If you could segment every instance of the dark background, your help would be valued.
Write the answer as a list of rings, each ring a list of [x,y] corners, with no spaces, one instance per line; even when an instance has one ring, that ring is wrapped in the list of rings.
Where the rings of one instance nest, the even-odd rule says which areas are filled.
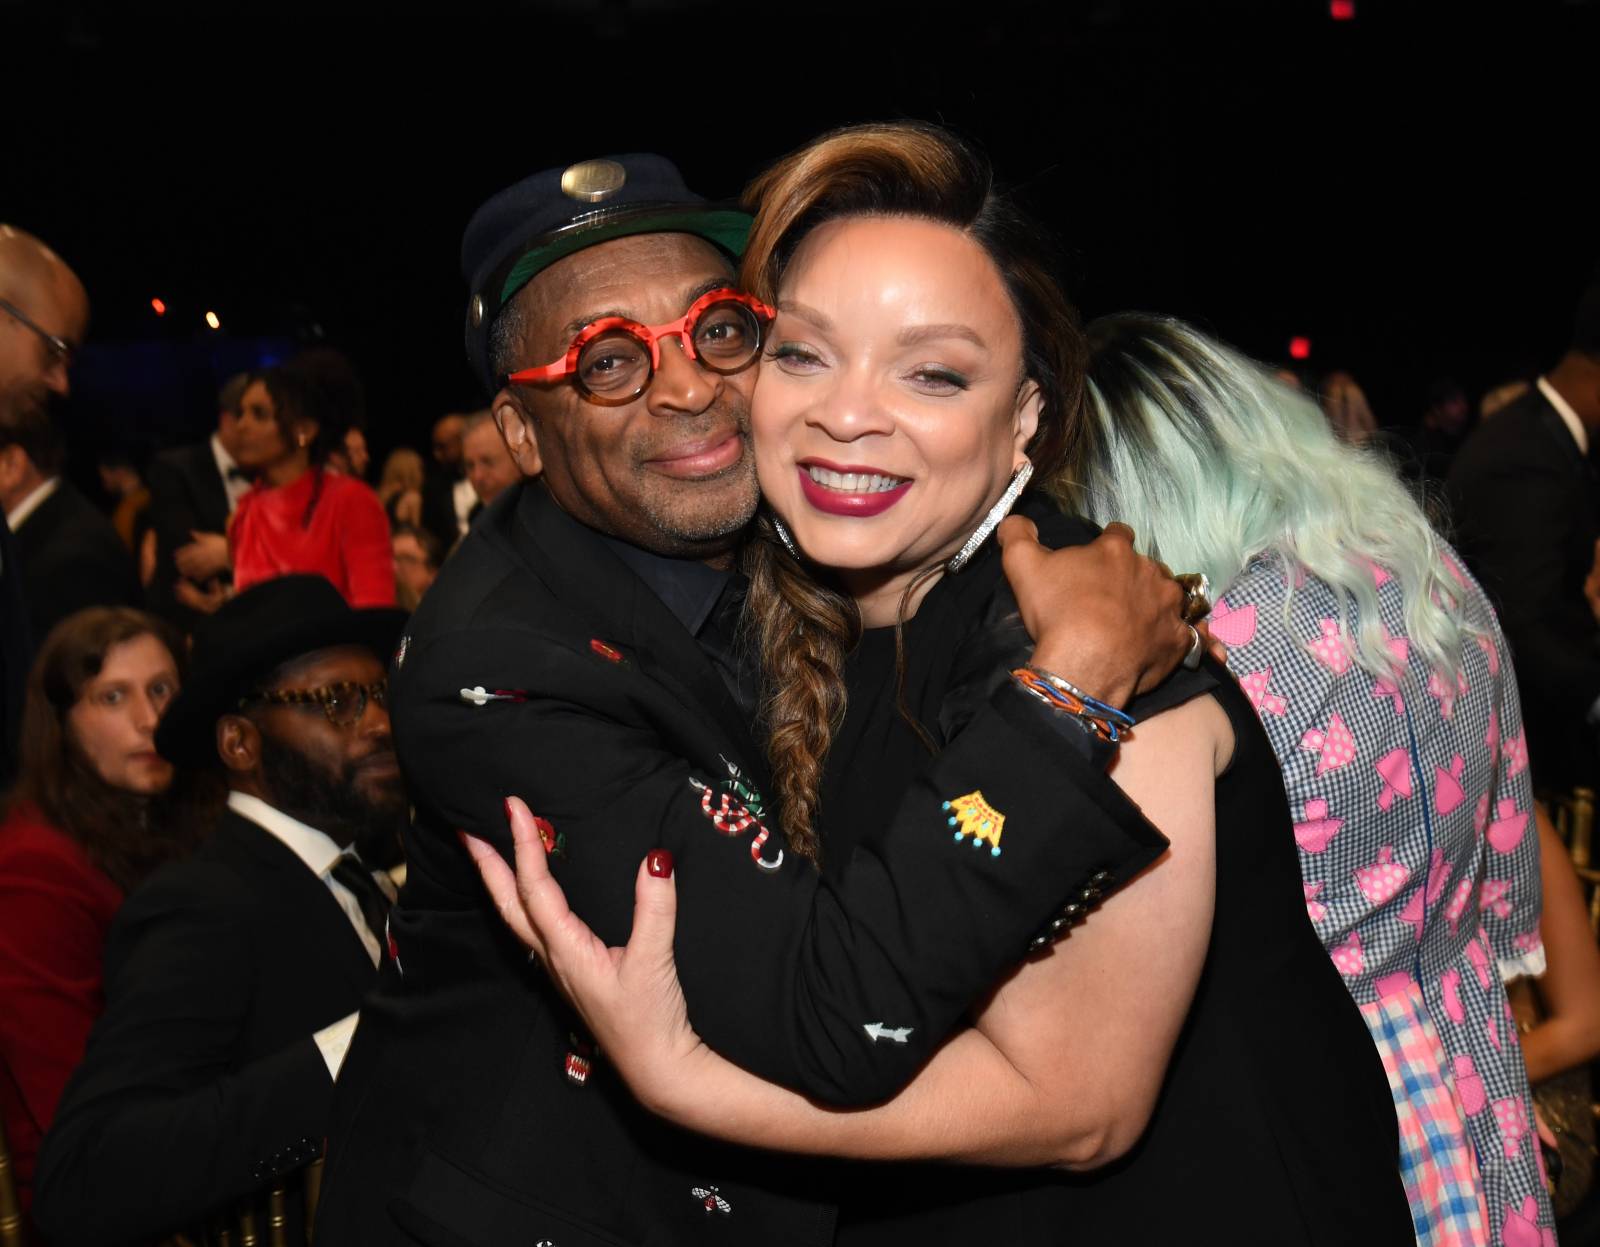
[[[480,402],[462,359],[458,238],[474,205],[534,169],[619,150],[657,149],[675,158],[703,193],[728,196],[769,159],[834,124],[894,116],[941,120],[979,141],[1065,247],[1065,281],[1087,315],[1134,307],[1188,315],[1268,361],[1284,360],[1292,334],[1312,339],[1311,370],[1353,370],[1384,425],[1413,422],[1432,378],[1454,376],[1470,393],[1547,366],[1563,347],[1576,298],[1600,258],[1595,190],[1600,2],[1520,0],[1478,5],[1356,0],[1354,20],[1333,20],[1328,0],[1125,0],[751,4],[728,0],[585,0],[397,5],[0,0],[0,58],[7,66],[0,132],[0,217],[41,234],[81,273],[94,303],[94,322],[64,418],[79,452],[109,437],[144,445],[178,440],[210,427],[210,392],[227,373],[318,334],[352,354],[369,386],[369,437],[379,454],[402,439],[421,446],[436,415]]]

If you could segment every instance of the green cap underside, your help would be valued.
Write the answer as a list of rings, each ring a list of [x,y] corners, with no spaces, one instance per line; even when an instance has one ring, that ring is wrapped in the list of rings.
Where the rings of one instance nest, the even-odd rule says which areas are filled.
[[[706,239],[737,257],[742,255],[752,223],[750,215],[739,211],[716,209],[701,211],[676,209],[598,224],[590,228],[572,230],[524,254],[511,271],[503,285],[495,311],[502,307],[532,278],[555,261],[593,245],[621,237],[654,232],[689,233]]]

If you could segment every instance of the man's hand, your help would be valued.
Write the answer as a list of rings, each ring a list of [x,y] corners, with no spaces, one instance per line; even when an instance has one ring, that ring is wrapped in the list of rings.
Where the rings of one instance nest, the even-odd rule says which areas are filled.
[[[192,541],[174,551],[174,561],[181,575],[197,584],[210,580],[230,568],[230,561],[227,539],[223,534],[191,530]]]
[[[174,595],[177,601],[190,609],[203,614],[214,614],[227,600],[227,589],[220,582],[213,580],[203,587],[198,586],[186,579],[179,579],[174,586]]]
[[[1099,537],[1085,545],[1050,551],[1037,541],[1037,527],[1027,518],[1013,515],[1001,524],[997,534],[1002,547],[1003,567],[1015,595],[1024,624],[1035,641],[1034,663],[1058,674],[1101,701],[1120,708],[1161,682],[1185,657],[1194,641],[1181,616],[1185,593],[1164,567],[1134,552],[1132,531],[1119,523],[1108,524]]]

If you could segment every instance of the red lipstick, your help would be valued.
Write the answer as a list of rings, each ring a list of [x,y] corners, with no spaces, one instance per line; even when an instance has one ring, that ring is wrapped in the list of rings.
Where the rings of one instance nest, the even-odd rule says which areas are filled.
[[[818,459],[808,459],[797,466],[802,491],[808,503],[818,510],[828,514],[862,518],[870,518],[884,513],[904,497],[913,482],[908,479],[890,489],[858,492],[829,488],[812,479],[809,468],[813,466],[840,474],[894,476],[871,467],[838,465]]]

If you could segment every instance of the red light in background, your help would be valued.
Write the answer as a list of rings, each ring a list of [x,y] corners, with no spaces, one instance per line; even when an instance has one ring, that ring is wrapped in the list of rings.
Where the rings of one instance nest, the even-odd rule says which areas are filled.
[[[1308,360],[1311,354],[1311,341],[1308,337],[1297,336],[1290,339],[1288,351],[1291,358],[1295,360]]]
[[[1330,0],[1329,7],[1329,13],[1331,18],[1336,21],[1344,21],[1353,20],[1356,15],[1356,9],[1355,0]]]
[[[157,316],[164,316],[167,310],[167,306],[163,300],[159,298],[152,298],[150,302],[151,307]]]

